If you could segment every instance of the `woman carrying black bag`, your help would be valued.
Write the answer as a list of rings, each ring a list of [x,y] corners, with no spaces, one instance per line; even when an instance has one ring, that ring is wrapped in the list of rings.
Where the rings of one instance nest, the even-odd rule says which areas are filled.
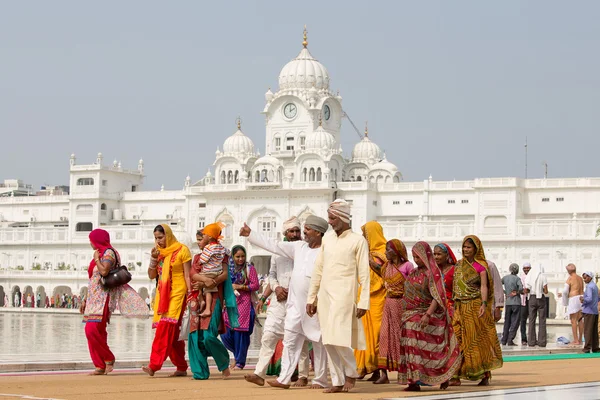
[[[82,301],[80,308],[80,313],[84,314],[85,332],[91,357],[95,367],[91,375],[103,375],[113,371],[115,358],[108,345],[106,327],[109,322],[112,313],[117,305],[122,315],[130,317],[142,317],[146,318],[149,316],[147,307],[144,301],[134,289],[126,284],[111,288],[106,288],[102,281],[119,263],[120,259],[118,252],[111,246],[109,233],[101,229],[96,229],[91,232],[89,236],[91,246],[95,250],[93,259],[90,263],[88,270],[89,281],[87,298]]]

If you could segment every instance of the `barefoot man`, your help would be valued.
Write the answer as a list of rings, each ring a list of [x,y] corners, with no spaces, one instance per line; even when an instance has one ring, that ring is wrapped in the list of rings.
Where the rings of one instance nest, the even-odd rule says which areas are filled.
[[[288,289],[283,341],[283,353],[281,363],[281,371],[277,380],[272,380],[267,382],[270,386],[288,389],[295,369],[299,362],[304,342],[308,340],[312,341],[314,353],[314,377],[311,388],[327,388],[327,353],[321,340],[321,333],[319,322],[316,318],[310,318],[305,311],[308,293],[317,255],[319,254],[323,235],[328,229],[327,220],[311,215],[306,220],[304,228],[304,242],[277,242],[269,240],[251,230],[245,223],[240,232],[240,236],[249,238],[250,243],[278,255],[293,260],[293,270]],[[260,385],[264,385],[264,378],[256,374],[245,377],[247,381]]]
[[[569,276],[566,282],[562,293],[559,293],[559,297],[562,297],[563,301],[563,305],[567,307],[567,312],[571,321],[573,336],[573,345],[581,345],[584,327],[584,323],[582,319],[582,307],[580,299],[584,292],[584,283],[582,278],[576,274],[576,266],[570,262],[566,267]]]
[[[261,346],[257,363],[253,374],[247,374],[243,377],[247,381],[263,387],[269,363],[279,340],[283,339],[286,314],[286,307],[288,296],[288,289],[293,268],[293,260],[287,257],[279,256],[274,256],[271,260],[271,265],[268,280],[269,289],[264,291],[268,293],[274,292],[275,296],[267,310],[261,341]],[[295,215],[283,223],[283,234],[288,243],[295,242],[301,239],[301,223]],[[302,371],[303,366],[301,362],[300,367],[300,377],[297,383],[300,386],[307,386],[308,367],[306,366],[306,371]]]
[[[350,226],[351,213],[349,204],[344,200],[339,199],[331,203],[328,210],[329,223],[334,231],[325,235],[312,277],[306,307],[307,314],[312,317],[318,312],[323,342],[327,351],[333,387],[327,390],[326,393],[348,391],[353,388],[358,375],[353,349],[365,350],[366,346],[363,328],[360,319],[364,316],[370,305],[369,250],[367,242],[363,236],[352,232]],[[355,305],[360,283],[360,302]]]

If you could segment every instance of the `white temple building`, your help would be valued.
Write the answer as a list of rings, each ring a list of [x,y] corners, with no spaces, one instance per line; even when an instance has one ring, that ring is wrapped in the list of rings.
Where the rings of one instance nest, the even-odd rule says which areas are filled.
[[[490,178],[467,181],[434,181],[404,182],[399,168],[387,160],[384,152],[370,137],[366,129],[363,137],[353,148],[350,157],[345,157],[340,144],[341,125],[344,115],[341,95],[330,91],[330,77],[326,67],[311,55],[305,35],[300,53],[283,67],[279,76],[279,90],[265,93],[266,145],[263,156],[237,120],[237,128],[216,151],[214,162],[204,177],[194,183],[189,176],[182,180],[182,189],[173,191],[144,191],[144,160],[131,170],[125,169],[119,161],[107,162],[100,152],[93,162],[80,164],[73,153],[70,158],[70,191],[69,195],[15,196],[0,197],[0,306],[4,304],[4,294],[12,301],[15,292],[51,294],[85,292],[87,284],[87,267],[92,255],[87,236],[92,229],[103,228],[110,232],[113,244],[120,251],[123,263],[134,269],[132,285],[145,296],[152,293],[154,285],[145,275],[153,240],[153,228],[160,223],[170,223],[179,237],[193,238],[196,230],[213,221],[221,221],[226,225],[224,244],[228,246],[239,243],[246,246],[260,273],[268,271],[269,254],[248,244],[238,233],[244,222],[269,237],[280,239],[282,222],[294,214],[303,221],[310,213],[325,217],[328,204],[337,197],[352,202],[353,229],[358,232],[363,224],[374,219],[382,223],[387,239],[400,238],[409,248],[419,239],[434,244],[444,241],[459,255],[462,238],[468,234],[477,234],[484,243],[487,258],[494,261],[504,275],[512,262],[544,265],[551,287],[551,316],[563,317],[562,307],[556,307],[556,294],[566,278],[564,267],[569,262],[576,263],[579,272],[590,270],[596,272],[600,254],[596,233],[600,218],[600,178],[540,179]]]

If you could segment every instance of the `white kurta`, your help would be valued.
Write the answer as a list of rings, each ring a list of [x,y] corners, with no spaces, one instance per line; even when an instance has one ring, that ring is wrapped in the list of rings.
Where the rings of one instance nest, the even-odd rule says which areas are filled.
[[[293,268],[293,260],[286,257],[279,256],[271,257],[271,265],[269,273],[269,284],[274,292],[276,288],[279,287],[288,288]],[[284,335],[284,330],[286,314],[287,301],[278,301],[275,294],[275,292],[271,297],[269,306],[267,309],[264,330],[276,333],[280,335]]]
[[[280,256],[293,260],[293,268],[288,290],[288,298],[286,306],[285,329],[292,331],[300,332],[310,340],[317,343],[321,337],[321,333],[319,323],[319,319],[315,317],[309,317],[306,312],[307,296],[316,259],[320,250],[319,248],[311,249],[306,242],[302,241],[290,242],[277,242],[265,239],[259,234],[252,231],[248,239],[250,243]]]
[[[362,350],[366,349],[366,345],[362,323],[356,316],[357,308],[368,310],[370,303],[369,250],[367,242],[364,237],[351,231],[347,230],[338,237],[336,233],[331,231],[324,236],[319,254],[316,261],[306,303],[313,304],[318,297],[317,310],[321,328],[322,337],[324,345],[333,345]],[[360,284],[361,290],[359,303],[355,304]]]

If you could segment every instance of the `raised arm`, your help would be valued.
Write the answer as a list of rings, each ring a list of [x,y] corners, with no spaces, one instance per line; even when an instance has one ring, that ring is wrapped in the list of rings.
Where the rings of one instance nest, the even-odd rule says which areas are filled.
[[[250,243],[265,250],[277,255],[288,258],[293,260],[295,253],[295,245],[290,242],[284,242],[282,241],[278,242],[267,238],[252,230],[245,222],[244,225],[240,230],[239,235],[242,237],[248,237]]]

